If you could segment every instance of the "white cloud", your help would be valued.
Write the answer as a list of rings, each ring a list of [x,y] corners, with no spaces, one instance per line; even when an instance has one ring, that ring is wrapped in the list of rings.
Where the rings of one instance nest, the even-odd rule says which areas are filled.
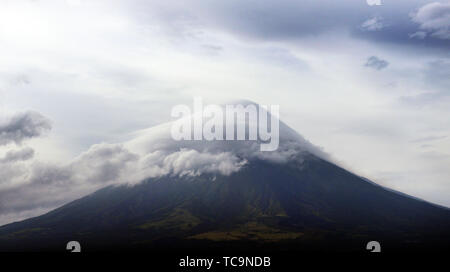
[[[441,39],[450,39],[450,3],[444,3],[434,2],[425,5],[418,9],[418,11],[412,14],[412,20],[420,25],[420,29],[428,32],[430,36]]]
[[[415,32],[411,34],[409,34],[410,39],[411,38],[415,38],[422,39],[426,38],[427,34],[425,31],[418,31],[416,32]]]
[[[383,22],[383,18],[381,17],[374,17],[372,18],[371,18],[362,23],[361,28],[368,31],[378,31],[386,27],[386,26]]]
[[[145,162],[144,173],[150,177],[166,175],[183,176],[197,176],[201,174],[208,173],[214,174],[229,175],[237,171],[246,164],[246,159],[240,159],[230,152],[222,152],[216,153],[202,152],[192,149],[182,149],[179,151],[167,154],[167,153],[157,151],[144,157]]]

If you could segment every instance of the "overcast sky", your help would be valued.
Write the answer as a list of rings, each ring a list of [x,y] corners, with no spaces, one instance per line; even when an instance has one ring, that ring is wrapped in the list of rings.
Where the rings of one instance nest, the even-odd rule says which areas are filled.
[[[212,102],[234,99],[248,99],[259,103],[280,105],[280,118],[314,144],[321,147],[340,165],[377,183],[450,208],[450,1],[394,0],[381,0],[382,5],[368,5],[366,0],[303,0],[151,1],[137,0],[117,1],[83,0],[57,1],[35,0],[31,1],[3,0],[0,7],[0,224],[40,214],[121,178],[121,174],[112,170],[138,159],[134,155],[117,144],[132,139],[134,132],[169,121],[172,106],[181,103],[191,105],[193,96],[200,96]],[[107,168],[110,176],[102,176]],[[96,172],[93,167],[103,168]]]

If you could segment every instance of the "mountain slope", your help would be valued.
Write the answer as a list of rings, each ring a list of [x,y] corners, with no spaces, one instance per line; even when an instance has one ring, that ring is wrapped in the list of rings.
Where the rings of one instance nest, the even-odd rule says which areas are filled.
[[[0,250],[62,250],[69,240],[79,240],[85,250],[147,249],[192,247],[197,248],[230,248],[249,249],[257,245],[261,249],[331,250],[340,251],[364,250],[366,242],[373,240],[381,241],[383,247],[392,250],[414,250],[447,249],[450,241],[450,210],[440,207],[384,189],[309,153],[305,152],[285,163],[278,163],[254,158],[239,171],[228,176],[208,174],[196,176],[165,176],[146,180],[135,186],[110,186],[39,217],[0,227]]]

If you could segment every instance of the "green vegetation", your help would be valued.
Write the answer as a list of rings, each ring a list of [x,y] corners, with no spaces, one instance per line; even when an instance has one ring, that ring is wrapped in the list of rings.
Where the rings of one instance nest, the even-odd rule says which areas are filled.
[[[278,241],[288,239],[296,239],[302,236],[304,234],[300,232],[293,232],[285,231],[275,228],[256,222],[250,222],[228,231],[213,231],[199,234],[188,237],[190,239],[205,239],[215,241],[225,241],[245,239],[251,240],[266,241]]]

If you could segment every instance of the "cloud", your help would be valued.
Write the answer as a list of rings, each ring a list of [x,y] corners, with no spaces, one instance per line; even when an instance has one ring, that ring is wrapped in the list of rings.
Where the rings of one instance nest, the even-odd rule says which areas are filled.
[[[409,35],[410,38],[425,39],[427,35],[427,33],[423,31],[417,31],[417,32],[410,34]]]
[[[372,18],[367,20],[361,25],[362,29],[369,31],[377,31],[382,29],[386,27],[386,26],[383,22],[383,18],[381,17],[374,17]]]
[[[13,142],[17,144],[21,144],[24,140],[32,138],[41,136],[44,132],[51,129],[51,124],[49,120],[45,117],[39,113],[31,111],[23,113],[17,114],[4,122],[0,126],[0,145],[5,145]]]
[[[130,165],[138,160],[138,157],[118,144],[107,144],[103,143],[94,145],[88,150],[66,164],[58,164],[44,163],[36,160],[22,164],[17,161],[10,161],[8,165],[0,164],[0,217],[11,218],[12,213],[22,214],[28,212],[35,211],[34,215],[40,211],[56,207],[74,199],[87,194],[106,185],[117,184],[127,181],[133,170]],[[26,150],[19,153],[8,153],[17,155],[16,159],[22,155],[26,157],[30,150]],[[8,155],[4,158],[12,158],[14,155]]]
[[[420,143],[433,141],[440,140],[447,138],[447,136],[426,136],[428,137],[424,137],[413,140],[410,142],[416,143]]]
[[[0,158],[0,163],[10,163],[20,161],[25,161],[31,159],[34,155],[34,150],[31,148],[27,147],[17,151],[11,151],[7,152],[5,156],[2,158]]]
[[[379,58],[375,56],[372,56],[368,58],[366,63],[365,64],[366,67],[372,68],[377,70],[381,70],[386,68],[389,64],[390,63],[385,60]]]
[[[147,177],[151,177],[167,175],[180,176],[197,176],[205,173],[229,175],[237,171],[248,162],[244,159],[241,159],[229,152],[220,152],[214,153],[204,152],[200,152],[194,149],[181,149],[180,151],[174,152],[169,154],[159,151],[150,154],[144,157],[144,163],[142,169]]]
[[[424,5],[420,8],[416,12],[411,15],[413,21],[419,24],[420,29],[427,32],[431,36],[440,39],[450,39],[450,3],[443,3],[435,2]]]
[[[71,178],[76,183],[80,183],[84,182],[87,183],[102,184],[114,182],[118,183],[121,182],[126,182],[128,173],[124,173],[126,169],[129,169],[130,164],[139,160],[138,155],[134,154],[119,144],[109,144],[103,143],[101,144],[96,144],[83,153],[78,157],[69,165],[65,168],[70,172]]]

